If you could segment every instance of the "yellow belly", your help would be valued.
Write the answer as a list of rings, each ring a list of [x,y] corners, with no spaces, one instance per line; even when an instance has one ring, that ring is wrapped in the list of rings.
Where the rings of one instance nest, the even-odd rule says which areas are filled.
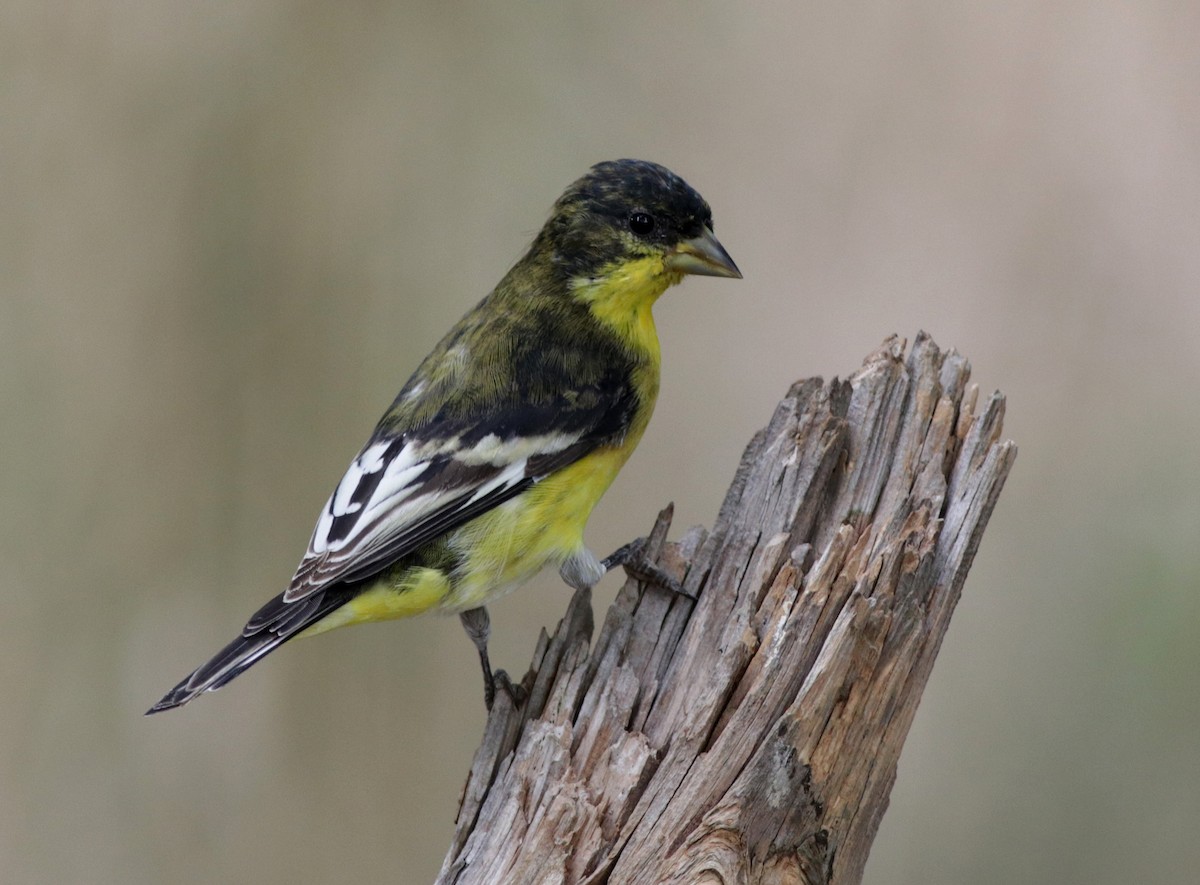
[[[464,555],[464,562],[455,573],[451,595],[441,607],[455,612],[477,607],[518,587],[547,565],[557,565],[583,547],[583,532],[591,512],[629,456],[636,441],[627,439],[620,447],[602,449],[553,474],[519,497],[476,519],[456,532],[451,545]]]
[[[446,574],[438,569],[417,567],[405,570],[402,581],[382,579],[322,619],[298,634],[302,637],[317,635],[336,628],[353,624],[410,617],[437,607],[449,594],[450,583]]]
[[[557,565],[583,547],[583,531],[592,510],[628,458],[637,440],[628,437],[621,446],[602,449],[551,475],[525,493],[453,531],[449,546],[463,559],[451,574],[435,568],[415,567],[388,574],[299,635],[310,636],[352,624],[409,617],[432,610],[459,612],[474,608],[517,588],[547,565]]]
[[[572,295],[587,304],[598,321],[615,332],[640,359],[631,379],[641,405],[625,438],[618,445],[602,448],[543,480],[527,492],[453,531],[447,541],[460,564],[451,572],[416,566],[390,573],[300,635],[311,635],[349,624],[409,617],[433,609],[455,613],[477,607],[518,587],[547,565],[556,565],[582,549],[584,528],[592,510],[633,451],[646,427],[658,394],[660,350],[651,307],[664,290],[681,279],[679,274],[666,270],[661,254],[620,264],[607,273],[573,282]]]

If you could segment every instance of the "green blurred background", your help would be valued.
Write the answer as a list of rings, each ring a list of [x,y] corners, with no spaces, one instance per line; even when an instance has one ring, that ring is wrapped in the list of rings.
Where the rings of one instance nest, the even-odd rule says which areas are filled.
[[[142,710],[227,640],[290,576],[323,501],[401,382],[445,329],[496,282],[535,232],[559,191],[595,161],[632,155],[667,163],[705,194],[744,282],[691,279],[657,307],[666,360],[659,412],[641,448],[594,517],[588,539],[601,552],[647,529],[661,504],[677,501],[677,528],[711,521],[742,446],[794,378],[850,373],[887,334],[926,330],[971,358],[978,383],[1009,395],[1008,433],[1022,448],[920,709],[867,873],[868,883],[1193,882],[1200,859],[1200,580],[1196,552],[1200,536],[1200,114],[1199,6],[1179,0],[949,4],[931,2],[562,4],[316,2],[248,0],[188,3],[8,1],[0,10],[0,387],[4,499],[0,514],[0,880],[7,883],[428,882],[438,867],[484,712],[475,655],[454,618],[356,628],[287,647],[228,689],[172,714],[143,720]],[[522,673],[539,628],[558,619],[568,596],[548,575],[493,608],[495,663]]]

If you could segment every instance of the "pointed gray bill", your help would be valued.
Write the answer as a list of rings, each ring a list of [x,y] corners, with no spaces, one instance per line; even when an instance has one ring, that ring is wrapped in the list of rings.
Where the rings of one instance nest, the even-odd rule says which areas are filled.
[[[734,278],[739,279],[743,276],[732,259],[710,229],[706,228],[699,236],[680,242],[666,257],[665,264],[668,269],[686,274]]]

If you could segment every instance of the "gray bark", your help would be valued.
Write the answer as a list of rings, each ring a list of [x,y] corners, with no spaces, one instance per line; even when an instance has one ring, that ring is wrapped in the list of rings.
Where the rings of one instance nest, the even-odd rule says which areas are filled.
[[[980,404],[966,359],[920,334],[906,359],[904,341],[891,337],[846,381],[805,380],[794,385],[746,451],[712,530],[692,529],[678,542],[665,542],[671,511],[662,512],[650,535],[649,551],[695,598],[626,581],[593,644],[590,595],[577,592],[553,636],[542,633],[525,680],[530,698],[517,710],[503,694],[496,701],[464,790],[455,834],[437,883],[858,883],[896,775],[899,754],[987,521],[1017,452],[1013,442],[1000,440],[1005,399],[997,392]]]

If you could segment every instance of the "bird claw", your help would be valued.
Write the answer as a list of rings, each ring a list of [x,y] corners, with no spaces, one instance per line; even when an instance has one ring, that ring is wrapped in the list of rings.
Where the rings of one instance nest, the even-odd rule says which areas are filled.
[[[623,567],[627,575],[643,583],[656,585],[672,593],[694,599],[694,595],[683,588],[681,582],[660,566],[650,560],[646,552],[647,538],[639,538],[624,545],[600,562],[606,571],[618,566]]]
[[[520,707],[528,697],[528,693],[522,685],[514,684],[505,670],[499,669],[490,674],[490,678],[485,684],[485,703],[487,710],[491,711],[495,700],[497,687],[507,694],[515,707]]]

